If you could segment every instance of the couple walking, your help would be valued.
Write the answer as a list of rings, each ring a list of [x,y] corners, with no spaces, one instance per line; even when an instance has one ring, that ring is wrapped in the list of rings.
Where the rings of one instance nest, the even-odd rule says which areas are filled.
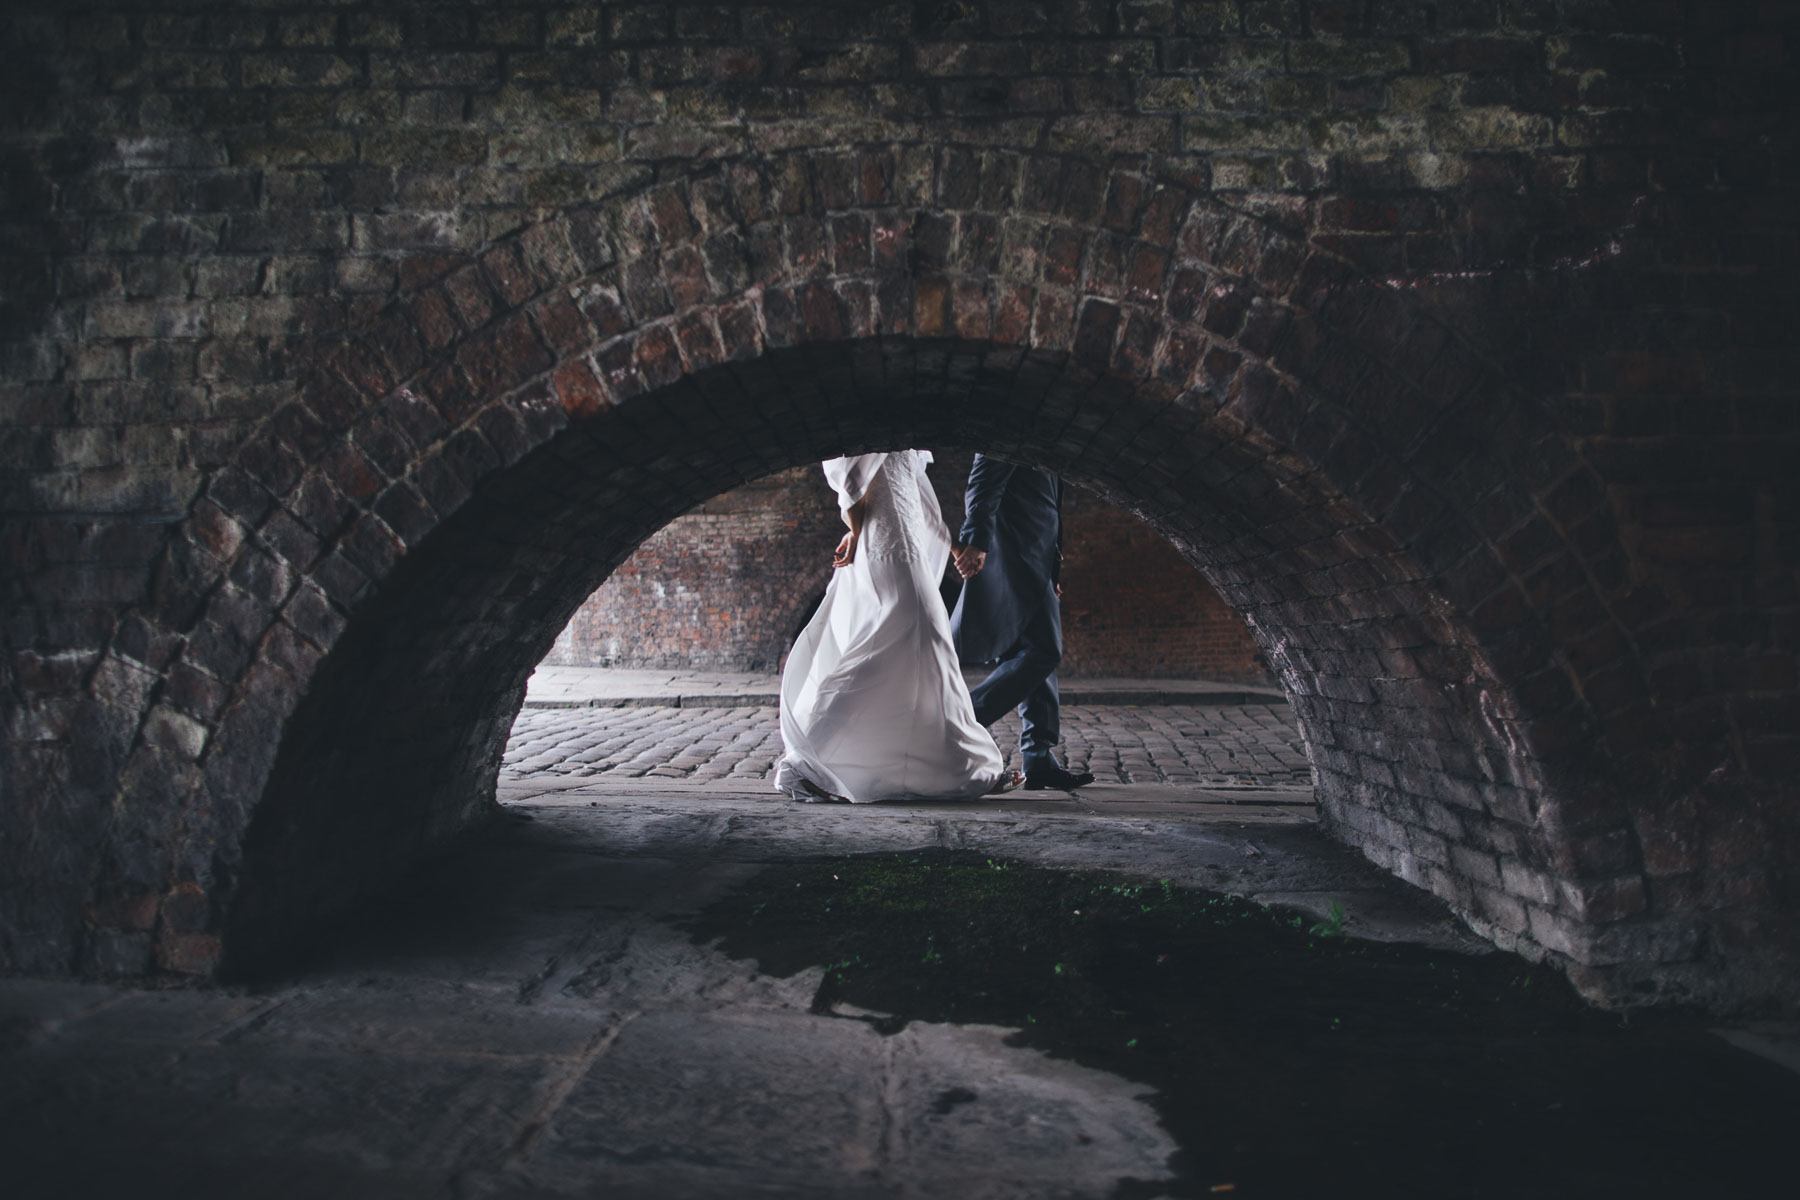
[[[1092,782],[1092,774],[1068,772],[1051,751],[1059,739],[1059,707],[1055,671],[1062,655],[1057,573],[1060,550],[1060,482],[1053,476],[977,455],[968,480],[964,529],[953,541],[925,472],[930,453],[908,450],[834,459],[822,464],[849,530],[836,548],[834,574],[822,604],[794,644],[782,678],[780,719],[786,753],[776,766],[775,787],[798,800],[866,802],[906,799],[967,799],[1016,787],[1068,789]],[[1021,772],[1011,772],[987,727],[1015,707],[1022,714]],[[946,616],[937,586],[951,554],[965,584],[953,615]],[[958,661],[999,664],[972,692],[963,680]]]

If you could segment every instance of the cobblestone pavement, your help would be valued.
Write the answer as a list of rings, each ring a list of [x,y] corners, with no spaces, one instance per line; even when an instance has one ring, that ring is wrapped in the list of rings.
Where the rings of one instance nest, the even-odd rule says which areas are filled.
[[[750,781],[766,779],[782,749],[775,707],[723,708],[647,707],[524,709],[515,723],[504,758],[503,778],[550,776]],[[1092,770],[1101,783],[1227,784],[1290,787],[1310,787],[1310,768],[1285,705],[1067,706],[1063,711],[1063,749],[1072,768]],[[996,738],[1016,764],[1018,718],[1010,716],[995,727]]]

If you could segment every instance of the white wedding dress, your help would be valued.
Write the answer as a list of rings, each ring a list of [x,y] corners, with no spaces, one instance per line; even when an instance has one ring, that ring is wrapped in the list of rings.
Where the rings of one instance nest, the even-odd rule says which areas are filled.
[[[937,588],[949,555],[948,533],[925,473],[930,453],[910,450],[835,459],[822,464],[843,510],[867,496],[863,530],[852,564],[835,570],[822,603],[793,646],[782,677],[780,720],[786,752],[775,768],[775,788],[799,800],[818,800],[818,792],[856,803],[910,799],[971,799],[993,789],[1008,773],[993,737],[977,723],[951,640],[948,619]]]

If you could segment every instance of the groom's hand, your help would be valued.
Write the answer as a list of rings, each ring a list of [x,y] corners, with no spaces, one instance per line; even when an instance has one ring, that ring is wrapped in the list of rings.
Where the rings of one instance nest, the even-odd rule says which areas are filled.
[[[960,577],[966,581],[981,571],[986,559],[986,552],[971,545],[956,548],[954,555],[954,563]]]

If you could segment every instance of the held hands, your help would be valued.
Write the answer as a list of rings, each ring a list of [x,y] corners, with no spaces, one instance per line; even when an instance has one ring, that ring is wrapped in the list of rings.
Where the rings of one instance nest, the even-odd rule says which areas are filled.
[[[846,533],[839,542],[834,552],[833,561],[833,566],[840,569],[850,565],[854,562],[859,536],[859,531],[853,530]]]
[[[953,550],[953,559],[956,570],[962,579],[967,580],[980,572],[985,564],[986,552],[973,546],[955,546]]]
[[[965,580],[971,578],[982,570],[987,556],[985,551],[971,546],[952,546],[953,563],[960,577]],[[854,562],[861,531],[857,528],[853,528],[843,536],[834,551],[833,568],[842,568],[850,565]]]

